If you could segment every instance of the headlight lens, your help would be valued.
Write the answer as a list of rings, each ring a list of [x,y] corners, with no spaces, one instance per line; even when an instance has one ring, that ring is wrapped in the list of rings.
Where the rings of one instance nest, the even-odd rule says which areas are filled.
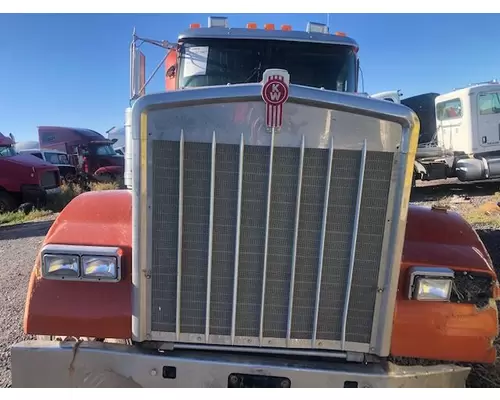
[[[443,278],[441,279],[424,278],[418,277],[415,282],[414,299],[422,301],[448,301],[450,297],[452,285],[452,279]]]
[[[49,254],[45,254],[43,258],[43,263],[42,267],[43,269],[44,275],[48,275],[56,277],[60,277],[63,279],[66,277],[78,278],[79,274],[79,257],[74,255],[67,254],[55,255]]]
[[[410,269],[409,273],[410,281],[408,294],[408,298],[411,299],[421,301],[439,301],[444,302],[450,300],[454,278],[454,271],[448,268],[415,266]]]
[[[96,281],[117,282],[121,280],[121,268],[122,250],[117,247],[85,246],[71,245],[59,245],[52,244],[44,246],[41,253],[42,265],[42,276],[47,279],[79,280]]]
[[[107,279],[111,279],[113,280],[117,278],[117,261],[116,257],[94,256],[83,256],[82,259],[82,269],[84,277],[89,277]]]

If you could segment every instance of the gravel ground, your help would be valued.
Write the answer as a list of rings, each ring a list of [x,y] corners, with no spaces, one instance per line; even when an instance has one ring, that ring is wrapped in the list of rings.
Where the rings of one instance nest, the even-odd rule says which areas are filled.
[[[53,221],[39,221],[17,226],[7,227],[0,227],[0,349],[0,388],[11,386],[10,361],[10,346],[27,338],[22,332],[22,328],[25,299],[30,273],[38,250],[46,233]]]
[[[45,220],[9,227],[0,227],[0,328],[0,383],[0,387],[10,387],[11,383],[10,364],[10,345],[29,338],[22,334],[22,328],[25,299],[30,273],[37,253],[44,237],[52,222],[53,217]],[[458,197],[469,199],[476,206],[491,199],[491,195],[498,191],[499,183],[483,185],[465,185],[447,181],[445,185],[436,186],[427,184],[423,185],[412,193],[412,203],[429,206],[441,202],[444,197],[449,199]],[[500,387],[500,364],[496,366],[475,368],[468,383],[472,386],[479,386]],[[493,230],[486,226],[482,225],[478,232],[489,252],[495,265],[500,267],[500,230]],[[460,201],[451,207],[460,212]]]

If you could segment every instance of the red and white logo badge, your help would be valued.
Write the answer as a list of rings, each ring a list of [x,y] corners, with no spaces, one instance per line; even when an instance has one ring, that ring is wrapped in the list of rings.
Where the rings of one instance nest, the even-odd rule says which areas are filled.
[[[280,69],[269,69],[264,72],[263,77],[262,97],[266,105],[266,125],[270,128],[278,128],[282,126],[283,118],[283,106],[289,96],[289,74],[286,70]]]

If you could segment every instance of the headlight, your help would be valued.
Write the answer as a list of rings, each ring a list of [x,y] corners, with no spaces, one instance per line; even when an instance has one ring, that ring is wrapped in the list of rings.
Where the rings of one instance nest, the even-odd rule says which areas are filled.
[[[96,278],[100,278],[108,280],[115,280],[117,277],[117,257],[91,256],[82,256],[82,272],[84,277]]]
[[[55,277],[59,277],[62,279],[69,277],[77,278],[79,275],[79,257],[74,255],[66,254],[59,255],[51,254],[46,254],[43,256],[42,269],[44,275],[49,275]]]
[[[41,254],[42,264],[42,276],[47,279],[78,280],[114,282],[118,282],[121,278],[121,261],[122,249],[114,247],[80,246],[70,245],[46,245],[42,250]]]
[[[410,284],[408,298],[421,301],[449,301],[452,289],[454,276],[454,271],[450,269],[446,268],[420,267],[413,267],[410,271]]]

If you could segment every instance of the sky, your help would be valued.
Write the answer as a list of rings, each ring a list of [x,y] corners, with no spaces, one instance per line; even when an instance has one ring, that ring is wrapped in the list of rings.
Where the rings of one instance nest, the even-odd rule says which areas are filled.
[[[37,140],[37,125],[55,125],[88,128],[104,133],[112,127],[123,125],[125,108],[129,106],[129,46],[134,26],[139,36],[161,40],[175,41],[178,34],[195,21],[207,26],[207,14],[0,14],[0,36],[2,40],[2,56],[0,60],[0,132],[14,134],[17,141]],[[471,83],[500,78],[500,53],[498,49],[498,27],[500,23],[500,14],[329,14],[330,32],[342,31],[357,41],[360,47],[359,55],[364,78],[364,91],[370,93],[400,89],[405,97],[428,92],[444,93]],[[305,30],[308,21],[327,23],[327,14],[228,14],[229,27],[244,27],[247,22],[283,24],[291,24],[296,30]],[[163,57],[161,49],[149,45],[144,47],[148,75]],[[162,91],[164,71],[162,68],[147,89],[148,93]]]

